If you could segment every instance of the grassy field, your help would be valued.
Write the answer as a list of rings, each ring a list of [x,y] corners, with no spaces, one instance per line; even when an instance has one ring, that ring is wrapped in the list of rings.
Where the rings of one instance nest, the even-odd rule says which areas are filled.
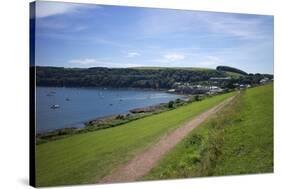
[[[150,173],[141,180],[154,179],[167,179],[219,175],[247,174],[254,173],[264,173],[273,172],[273,84],[263,86],[249,89],[240,93],[230,105],[222,110],[221,112],[198,127],[162,159],[156,167],[152,169]]]
[[[244,75],[237,73],[225,71],[224,72],[226,75],[231,77],[237,79],[240,77],[244,77]]]
[[[128,123],[121,126],[77,135],[63,139],[46,143],[36,146],[36,186],[66,185],[94,183],[107,174],[114,168],[121,163],[129,160],[138,152],[146,148],[151,144],[157,141],[160,137],[178,127],[184,122],[203,112],[229,97],[235,94],[231,93],[209,98],[205,100],[189,104],[166,112],[151,116]]]

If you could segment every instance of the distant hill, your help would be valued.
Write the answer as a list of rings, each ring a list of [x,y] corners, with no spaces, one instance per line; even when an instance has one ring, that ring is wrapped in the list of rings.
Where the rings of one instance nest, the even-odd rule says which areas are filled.
[[[231,83],[250,84],[252,85],[259,84],[259,81],[265,77],[272,79],[274,75],[264,74],[250,74],[238,69],[225,66],[220,66],[216,69],[200,68],[157,67],[146,67],[124,68],[107,68],[103,67],[81,68],[46,67],[37,66],[36,69],[36,82],[37,86],[74,87],[103,87],[126,88],[138,88],[161,89],[167,89],[174,88],[180,84],[187,83],[204,85],[209,84],[209,79],[213,77],[230,77],[227,83],[223,83],[217,84],[223,87]]]
[[[52,67],[36,67],[36,81],[38,86],[58,86],[81,87],[120,87],[143,88],[163,89],[172,88],[176,82],[193,82],[208,81],[212,77],[224,77],[228,75],[218,71],[214,69],[196,68],[172,68],[150,67],[122,68],[106,68],[102,67],[84,68],[74,68]]]
[[[247,75],[249,74],[239,69],[233,67],[225,66],[219,66],[215,69],[218,71],[224,71],[228,72],[235,73],[242,75]]]

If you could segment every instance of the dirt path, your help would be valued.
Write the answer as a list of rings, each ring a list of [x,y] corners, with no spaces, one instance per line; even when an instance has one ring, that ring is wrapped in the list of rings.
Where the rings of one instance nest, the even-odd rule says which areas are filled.
[[[162,138],[154,145],[153,145],[143,152],[135,156],[133,159],[117,168],[110,174],[100,180],[99,183],[127,182],[135,181],[145,175],[153,168],[160,158],[170,150],[178,143],[193,129],[198,126],[203,122],[209,117],[217,112],[224,106],[230,102],[234,97],[231,97],[212,108],[202,113],[183,125],[167,135]]]

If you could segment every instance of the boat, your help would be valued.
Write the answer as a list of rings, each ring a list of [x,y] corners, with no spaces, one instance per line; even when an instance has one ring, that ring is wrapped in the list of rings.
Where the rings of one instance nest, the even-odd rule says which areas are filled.
[[[70,98],[67,98],[64,100],[69,101],[70,101]]]
[[[61,107],[57,104],[55,104],[50,107],[53,109],[57,109]]]

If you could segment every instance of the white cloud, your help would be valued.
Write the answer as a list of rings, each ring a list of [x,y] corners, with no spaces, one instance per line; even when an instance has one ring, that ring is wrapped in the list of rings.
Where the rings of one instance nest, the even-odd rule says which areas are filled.
[[[85,65],[83,66],[88,65],[94,65],[99,64],[102,62],[95,60],[97,59],[88,58],[84,58],[86,59],[78,59],[70,60],[69,63],[74,64],[81,65]]]
[[[264,19],[252,16],[247,16],[238,14],[224,13],[214,13],[206,12],[190,11],[168,10],[149,10],[144,12],[141,19],[138,24],[139,30],[146,36],[153,37],[157,37],[162,34],[170,34],[169,38],[181,38],[184,32],[184,35],[189,34],[191,38],[219,36],[228,37],[236,37],[244,39],[251,39],[262,38],[268,35],[268,31],[264,30],[264,24],[266,23]],[[199,35],[195,35],[199,31]]]
[[[94,41],[95,42],[103,45],[107,45],[115,47],[123,48],[127,47],[126,48],[130,46],[124,43],[109,39],[101,38],[102,37],[98,37],[93,39]]]
[[[50,2],[38,1],[40,2],[36,2],[36,17],[39,18],[50,17],[48,16],[58,15],[62,14],[69,13],[77,12],[79,8],[97,8],[99,7],[94,5],[88,6],[84,6],[86,5],[72,3],[58,2]]]
[[[92,58],[85,58],[83,59],[75,59],[68,61],[69,63],[73,65],[73,67],[100,67],[117,68],[133,67],[137,67],[142,66],[144,65],[129,63],[121,63],[108,61],[100,60]]]
[[[226,15],[228,16],[217,15],[218,13],[215,14],[205,15],[198,16],[199,20],[209,28],[207,29],[214,33],[223,34],[231,36],[238,37],[246,39],[250,39],[259,37],[264,35],[262,29],[261,29],[264,23],[260,19],[254,18],[242,18],[236,15],[230,14]]]
[[[140,53],[136,52],[129,52],[127,55],[128,58],[132,58],[138,56],[140,56]]]
[[[208,67],[212,67],[217,66],[221,64],[223,64],[223,60],[220,58],[216,56],[208,56],[204,58],[202,62],[201,60],[199,63],[200,66]]]
[[[157,63],[159,63],[162,64],[158,66],[169,66],[171,62],[172,63],[179,63],[183,60],[185,60],[185,54],[183,53],[176,52],[178,53],[167,53],[163,55],[161,55],[163,56],[157,59],[153,59],[150,61]]]
[[[207,58],[209,61],[216,62],[222,62],[222,61],[219,57],[215,56],[207,56]]]
[[[36,16],[37,18],[41,18],[55,15],[62,14],[69,12],[74,12],[78,5],[70,3],[66,3],[48,2],[37,2],[36,5]]]
[[[174,34],[168,37],[171,37],[177,36],[176,33],[184,32],[185,31],[189,31],[193,26],[193,18],[192,20],[193,15],[192,12],[186,11],[173,10],[157,9],[148,9],[142,12],[141,18],[137,23],[140,31],[146,36],[150,37],[154,37],[163,34]]]
[[[172,54],[168,54],[164,55],[164,58],[165,60],[174,62],[175,61],[179,61],[185,59],[185,55],[181,54],[173,53]]]

